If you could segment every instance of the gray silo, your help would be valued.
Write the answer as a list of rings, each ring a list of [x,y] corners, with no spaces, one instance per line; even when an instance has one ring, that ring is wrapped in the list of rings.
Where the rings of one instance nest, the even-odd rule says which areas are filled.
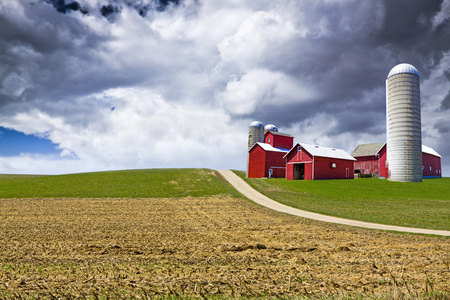
[[[261,122],[257,121],[254,121],[250,123],[249,127],[248,146],[248,150],[249,150],[258,142],[264,142],[264,126]],[[247,153],[247,170],[246,174],[248,178],[249,157],[249,153]]]
[[[419,73],[415,67],[409,64],[400,64],[391,69],[386,80],[386,101],[387,123],[387,162],[389,170],[389,180],[407,182],[422,182],[421,122],[420,91]]]

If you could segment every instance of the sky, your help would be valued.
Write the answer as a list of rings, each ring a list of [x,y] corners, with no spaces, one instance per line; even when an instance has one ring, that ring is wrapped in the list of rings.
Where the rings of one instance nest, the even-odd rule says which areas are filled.
[[[294,135],[294,141],[338,148],[351,153],[358,144],[386,141],[385,80],[390,70],[399,63],[411,63],[420,73],[421,92],[422,142],[442,155],[443,176],[450,176],[450,0],[297,0],[222,0],[76,0],[0,0],[0,174],[60,174],[106,170],[184,167],[245,170],[249,124],[256,120],[266,124],[275,124],[281,132]]]

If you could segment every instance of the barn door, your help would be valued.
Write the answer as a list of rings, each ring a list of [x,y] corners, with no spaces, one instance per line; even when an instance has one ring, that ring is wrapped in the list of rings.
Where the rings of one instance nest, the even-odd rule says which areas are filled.
[[[299,163],[301,164],[294,164],[294,174],[293,179],[296,180],[303,180],[305,175],[305,167],[304,163]]]

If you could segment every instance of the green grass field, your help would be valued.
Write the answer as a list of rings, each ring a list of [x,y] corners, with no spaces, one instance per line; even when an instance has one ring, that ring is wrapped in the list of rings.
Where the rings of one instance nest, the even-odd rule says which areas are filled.
[[[271,198],[287,205],[306,210],[334,216],[385,224],[445,230],[450,230],[450,178],[432,179],[427,179],[420,183],[411,183],[393,182],[376,178],[347,180],[290,181],[283,179],[245,179],[245,172],[234,171],[256,189]]]
[[[41,176],[19,175],[0,175],[0,198],[57,198],[61,197],[98,198],[169,198],[190,196],[195,197],[202,197],[225,194],[240,197],[239,193],[232,188],[220,177],[216,176],[215,171],[207,169],[144,169],[142,170],[130,170],[86,173],[63,175]]]
[[[293,207],[329,215],[385,224],[434,229],[450,230],[450,178],[434,179],[425,180],[421,183],[408,183],[392,182],[375,178],[368,179],[307,181],[288,181],[284,179],[245,179],[255,188],[272,199]],[[142,170],[130,170],[86,173],[50,176],[14,175],[0,175],[0,199],[11,198],[160,198],[203,197],[221,195],[243,197],[211,169],[144,169]],[[240,177],[245,178],[245,172],[235,171]]]

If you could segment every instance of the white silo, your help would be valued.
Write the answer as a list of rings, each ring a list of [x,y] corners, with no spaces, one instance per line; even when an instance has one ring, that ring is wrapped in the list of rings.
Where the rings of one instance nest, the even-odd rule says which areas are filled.
[[[419,74],[416,68],[409,64],[400,64],[391,69],[386,80],[386,101],[387,123],[387,160],[389,171],[389,179],[393,181],[412,182],[422,182],[421,123],[420,98],[420,89]]]
[[[273,131],[278,132],[278,128],[274,125],[273,124],[270,124],[266,125],[264,129],[266,130],[264,131]]]
[[[257,121],[254,121],[250,123],[249,127],[248,146],[248,150],[249,150],[258,142],[264,142],[264,126],[261,122]],[[249,153],[247,153],[247,177],[248,177],[249,157]]]

